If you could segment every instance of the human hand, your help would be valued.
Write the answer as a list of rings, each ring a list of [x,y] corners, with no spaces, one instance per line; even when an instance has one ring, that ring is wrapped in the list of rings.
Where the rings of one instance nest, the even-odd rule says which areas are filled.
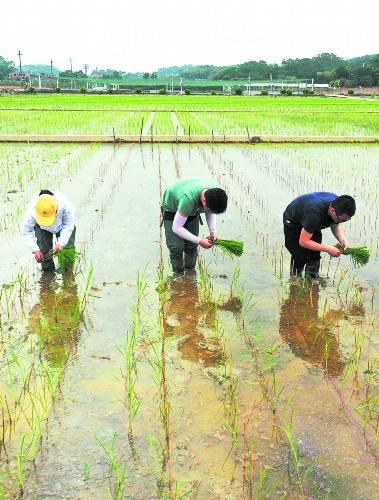
[[[212,242],[218,239],[218,237],[216,233],[211,233],[209,237],[208,236],[208,240],[212,241]]]
[[[339,245],[343,245],[342,246],[345,251],[348,247],[349,249],[349,243],[347,239],[345,238],[344,238],[339,242],[341,244]]]
[[[54,249],[54,253],[57,253],[61,251],[63,247],[61,245],[57,244],[56,244]]]
[[[201,240],[200,238],[199,244],[202,248],[207,249],[211,248],[213,243],[212,241],[211,241],[207,238],[202,238]]]
[[[43,258],[43,255],[41,251],[39,250],[38,250],[34,252],[33,251],[35,259],[37,262],[41,262]]]
[[[332,246],[328,246],[327,249],[327,253],[332,257],[339,257],[341,255],[341,251],[336,247]]]

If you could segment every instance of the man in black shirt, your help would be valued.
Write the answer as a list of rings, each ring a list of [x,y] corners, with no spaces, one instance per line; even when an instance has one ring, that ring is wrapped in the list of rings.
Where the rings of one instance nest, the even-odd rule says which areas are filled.
[[[305,276],[311,278],[318,278],[321,257],[320,252],[326,252],[333,257],[339,257],[341,252],[336,246],[323,245],[321,230],[330,227],[338,242],[346,249],[348,245],[341,223],[350,220],[355,213],[355,201],[351,196],[345,195],[340,196],[327,192],[317,192],[301,195],[289,204],[283,214],[285,245],[291,255],[291,273],[300,277],[305,266]]]

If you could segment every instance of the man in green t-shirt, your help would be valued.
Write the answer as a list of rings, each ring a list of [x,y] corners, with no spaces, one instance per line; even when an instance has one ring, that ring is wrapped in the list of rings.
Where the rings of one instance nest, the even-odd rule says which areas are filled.
[[[216,226],[216,214],[225,212],[227,205],[227,196],[224,190],[217,187],[216,183],[200,178],[190,178],[178,181],[168,187],[163,196],[161,206],[166,237],[166,243],[170,253],[171,264],[175,273],[181,273],[185,270],[194,270],[196,263],[198,245],[206,249],[211,248],[213,240],[217,239]],[[198,238],[201,212],[205,214],[210,233],[209,238]]]

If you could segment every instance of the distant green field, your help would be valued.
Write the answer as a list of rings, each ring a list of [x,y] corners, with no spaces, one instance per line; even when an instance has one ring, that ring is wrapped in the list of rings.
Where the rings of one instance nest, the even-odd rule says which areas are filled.
[[[94,110],[99,109],[142,110],[191,110],[198,111],[211,109],[216,110],[273,111],[301,112],[316,111],[347,111],[351,112],[358,111],[372,111],[379,112],[379,100],[349,99],[327,97],[283,97],[261,96],[210,96],[132,95],[96,95],[86,94],[82,95],[68,94],[24,94],[10,96],[6,95],[0,96],[0,108],[41,109],[85,109]]]
[[[78,95],[45,94],[29,95],[0,96],[0,134],[112,134],[114,130],[117,135],[138,134],[143,129],[145,134],[169,135],[174,134],[213,134],[237,135],[249,133],[253,135],[379,135],[379,101],[372,100],[311,97],[268,97],[204,96]]]

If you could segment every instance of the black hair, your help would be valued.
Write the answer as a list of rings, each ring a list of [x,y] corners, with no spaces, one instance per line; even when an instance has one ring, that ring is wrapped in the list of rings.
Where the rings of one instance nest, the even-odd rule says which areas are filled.
[[[337,216],[340,216],[344,214],[348,215],[350,217],[354,216],[356,209],[355,199],[348,195],[341,195],[331,202],[331,205],[335,210]]]
[[[39,196],[46,194],[49,195],[54,196],[53,192],[50,192],[52,191],[46,189],[42,189],[39,194]]]
[[[217,188],[211,188],[206,190],[204,195],[206,203],[207,208],[213,213],[218,214],[225,212],[227,207],[227,202],[228,198],[226,193],[223,189]]]

